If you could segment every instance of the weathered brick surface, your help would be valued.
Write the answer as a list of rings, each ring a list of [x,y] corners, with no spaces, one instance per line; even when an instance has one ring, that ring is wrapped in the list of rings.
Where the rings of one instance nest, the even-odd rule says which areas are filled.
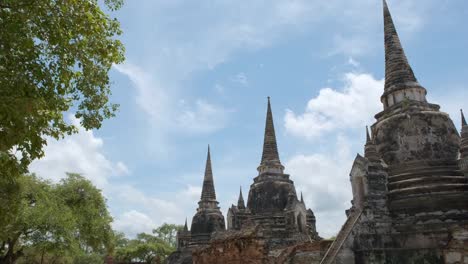
[[[193,253],[193,264],[216,264],[220,263],[239,264],[249,263],[254,264],[318,264],[332,241],[324,241],[308,242],[286,247],[269,250],[267,242],[254,234],[240,236],[234,236],[226,239],[213,241],[208,247],[198,250]]]

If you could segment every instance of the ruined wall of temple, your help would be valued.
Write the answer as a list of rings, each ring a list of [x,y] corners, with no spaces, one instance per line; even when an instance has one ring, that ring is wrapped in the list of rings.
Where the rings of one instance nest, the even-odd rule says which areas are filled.
[[[319,241],[300,243],[290,246],[273,249],[269,248],[268,241],[264,239],[263,234],[258,233],[258,231],[244,231],[240,232],[225,232],[221,239],[214,239],[209,246],[198,250],[194,251],[193,256],[193,264],[217,264],[221,263],[238,264],[243,264],[247,263],[252,264],[318,264],[332,241]]]

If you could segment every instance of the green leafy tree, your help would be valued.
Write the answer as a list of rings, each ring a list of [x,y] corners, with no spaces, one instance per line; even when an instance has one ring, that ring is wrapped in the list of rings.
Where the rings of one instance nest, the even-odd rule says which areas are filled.
[[[173,241],[172,234],[175,230],[182,227],[176,225],[168,224],[164,224],[153,231],[155,235],[151,234],[143,233],[138,234],[136,238],[129,240],[120,238],[120,242],[116,245],[115,254],[117,261],[126,262],[141,262],[149,264],[156,263],[161,263],[175,250],[175,246],[170,243]]]
[[[13,263],[24,254],[28,247],[34,246],[39,254],[43,256],[52,250],[59,253],[65,250],[75,250],[78,246],[73,238],[74,226],[74,222],[73,215],[70,209],[66,207],[56,195],[50,182],[42,180],[33,175],[20,176],[18,180],[19,186],[19,195],[17,195],[19,207],[18,213],[5,227],[0,229],[0,263]]]
[[[104,9],[112,11],[120,8],[123,0],[104,0],[101,5],[98,0],[0,0],[0,88],[0,177],[8,177],[18,176],[26,170],[31,161],[43,156],[43,148],[46,143],[46,136],[58,139],[77,131],[75,127],[64,119],[64,112],[74,113],[85,129],[99,128],[103,120],[112,117],[118,106],[108,101],[111,93],[108,72],[113,64],[120,63],[124,60],[124,49],[122,44],[116,37],[121,34],[119,22],[107,14]]]
[[[111,243],[113,234],[111,227],[112,218],[109,213],[107,208],[106,201],[100,190],[95,187],[89,180],[78,174],[73,174],[69,173],[65,179],[61,180],[61,182],[56,188],[57,195],[62,199],[64,203],[73,213],[77,230],[75,234],[77,240],[78,240],[82,250],[86,252],[96,252],[107,253],[103,251],[109,247]]]
[[[101,192],[88,180],[77,174],[69,174],[58,184],[52,184],[33,175],[23,175],[17,178],[18,188],[17,202],[19,206],[16,214],[12,217],[4,228],[0,228],[0,263],[81,263],[102,263],[103,257],[107,254],[108,248],[113,237],[113,233],[110,225],[112,220]]]
[[[177,232],[182,230],[183,226],[179,225],[171,224],[164,223],[164,224],[157,228],[153,230],[153,233],[156,237],[169,244],[171,247],[176,248],[177,244]]]

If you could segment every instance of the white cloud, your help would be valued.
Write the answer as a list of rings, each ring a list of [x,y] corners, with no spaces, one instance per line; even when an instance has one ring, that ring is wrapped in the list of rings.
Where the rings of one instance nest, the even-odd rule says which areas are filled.
[[[200,197],[201,187],[197,186],[187,185],[184,189],[165,194],[159,193],[158,197],[144,193],[129,184],[124,184],[111,187],[109,191],[112,197],[112,202],[118,204],[122,213],[117,215],[114,225],[115,229],[133,237],[137,233],[144,232],[148,232],[164,223],[171,223],[182,224],[185,218],[188,218],[190,224],[190,217],[194,214],[197,203]],[[137,218],[137,221],[133,220],[133,216]]]
[[[136,234],[144,232],[149,234],[156,226],[152,219],[147,215],[143,213],[133,210],[131,210],[122,214],[120,217],[113,222],[113,228],[120,231],[125,230],[125,234],[130,237],[136,236]]]
[[[346,218],[344,211],[350,207],[351,193],[351,188],[348,175],[352,164],[352,157],[349,144],[348,139],[342,136],[338,136],[336,145],[334,149],[335,155],[329,155],[321,153],[315,153],[306,155],[302,154],[296,155],[291,158],[287,161],[285,166],[295,182],[299,192],[303,192],[306,205],[313,210],[317,220],[317,229],[322,237],[327,238],[336,235]]]
[[[128,63],[121,65],[115,65],[114,68],[121,73],[126,75],[131,80],[138,92],[137,101],[138,104],[150,118],[151,125],[157,127],[159,132],[163,134],[175,130],[189,134],[194,132],[199,133],[210,133],[215,131],[224,127],[228,111],[222,107],[213,105],[201,99],[188,101],[183,99],[177,103],[176,99],[177,95],[169,94],[170,86],[163,86],[155,82],[154,78],[151,78],[149,73],[135,65]],[[178,130],[181,126],[185,130]]]
[[[350,1],[340,0],[328,1],[318,0],[272,1],[256,0],[247,2],[231,1],[223,1],[194,3],[182,1],[149,1],[128,2],[124,8],[130,15],[121,21],[126,27],[124,36],[128,51],[127,58],[131,61],[138,61],[138,66],[129,62],[123,65],[119,65],[114,68],[129,77],[138,91],[137,102],[150,121],[152,147],[162,156],[172,151],[169,135],[175,121],[187,125],[187,130],[182,130],[176,125],[177,132],[196,133],[212,133],[222,128],[229,112],[218,106],[214,108],[218,103],[207,98],[193,98],[191,89],[196,86],[188,85],[194,76],[208,71],[229,60],[236,52],[263,48],[297,33],[325,24],[336,30],[332,47],[320,53],[329,54],[344,54],[348,56],[359,56],[367,54],[374,47],[381,47],[382,40],[374,41],[381,32],[382,12],[381,2],[365,0]],[[405,4],[394,1],[389,3],[402,32],[413,31],[421,27],[424,16],[436,1],[430,0],[423,2],[412,0]],[[240,73],[233,79],[241,85],[248,85],[248,80],[244,73]],[[184,111],[177,111],[178,103],[182,100],[186,102]],[[224,87],[216,84],[215,89],[221,94]],[[213,114],[212,109],[216,109],[217,115]]]
[[[222,107],[213,105],[202,100],[197,100],[194,107],[192,109],[183,102],[181,104],[181,108],[184,109],[176,118],[177,122],[176,123],[183,131],[193,133],[210,133],[218,130],[222,128],[226,125],[228,111]]]
[[[56,182],[65,177],[65,172],[77,173],[81,174],[90,180],[99,187],[102,188],[106,185],[111,177],[116,176],[125,175],[130,172],[124,163],[120,161],[115,163],[108,159],[105,155],[103,148],[103,140],[95,136],[93,131],[87,131],[80,125],[78,120],[72,116],[69,117],[71,121],[78,129],[78,133],[67,137],[62,140],[57,140],[50,138],[47,139],[47,145],[44,150],[46,155],[41,159],[35,160],[30,167],[30,171],[35,173],[44,178],[50,179]]]
[[[232,82],[240,84],[242,86],[248,86],[248,80],[246,75],[242,71],[232,78],[231,79]]]
[[[354,67],[358,68],[360,65],[360,63],[351,57],[349,57],[348,60],[348,64]]]
[[[134,85],[137,90],[137,95],[136,102],[149,117],[152,123],[158,125],[167,122],[168,118],[168,112],[170,109],[171,99],[167,93],[167,90],[170,90],[169,87],[164,87],[146,71],[137,66],[130,63],[125,63],[120,65],[114,65],[114,68],[119,72],[127,76]]]
[[[371,74],[363,74],[349,73],[345,74],[344,87],[338,91],[332,88],[324,88],[320,90],[319,95],[308,102],[305,113],[297,115],[292,110],[287,110],[284,120],[287,132],[293,135],[308,139],[312,139],[322,135],[327,132],[342,129],[346,129],[360,127],[371,124],[374,120],[373,115],[383,109],[379,99],[383,90],[384,80],[376,80]]]

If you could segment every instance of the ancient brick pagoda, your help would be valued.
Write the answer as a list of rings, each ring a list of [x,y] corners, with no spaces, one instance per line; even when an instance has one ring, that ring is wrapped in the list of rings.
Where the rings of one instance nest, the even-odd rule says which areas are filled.
[[[351,208],[346,211],[347,219],[334,241],[321,240],[315,228],[315,217],[312,211],[306,208],[302,198],[298,199],[293,182],[289,179],[279,158],[270,103],[268,103],[263,152],[258,174],[250,188],[246,206],[240,190],[238,205],[229,209],[227,217],[227,230],[224,230],[224,221],[216,202],[210,163],[207,188],[203,187],[202,199],[190,231],[186,228],[178,234],[179,248],[169,259],[169,263],[297,263],[383,264],[388,263],[468,263],[468,125],[461,111],[462,126],[461,137],[449,115],[440,111],[440,107],[427,101],[427,90],[418,82],[405,54],[392,19],[387,3],[383,0],[385,47],[385,86],[381,99],[383,111],[375,115],[376,121],[366,132],[366,140],[363,156],[358,154],[351,168],[350,178],[353,197]]]
[[[201,197],[197,211],[193,218],[190,231],[185,224],[183,231],[178,232],[178,250],[169,259],[169,263],[192,263],[191,254],[195,251],[208,247],[213,238],[220,237],[228,238],[255,229],[255,236],[261,236],[261,240],[265,242],[269,248],[288,246],[321,239],[316,231],[314,212],[306,207],[303,198],[298,198],[294,184],[289,175],[284,173],[284,167],[281,163],[278,152],[270,100],[268,97],[267,112],[264,140],[261,162],[258,168],[258,174],[250,187],[247,205],[245,205],[241,189],[237,206],[233,205],[228,211],[227,220],[227,230],[225,231],[224,217],[219,209],[214,187],[210,153],[209,148]]]

